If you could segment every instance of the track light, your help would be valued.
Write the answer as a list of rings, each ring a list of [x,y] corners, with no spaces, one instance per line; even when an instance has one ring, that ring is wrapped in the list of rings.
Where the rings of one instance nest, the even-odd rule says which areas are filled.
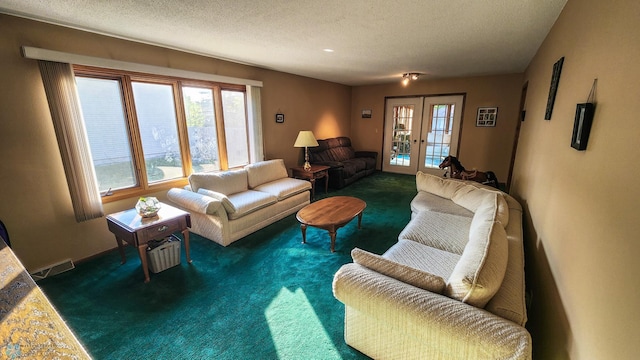
[[[420,75],[419,73],[405,73],[402,75],[403,81],[402,79],[402,83],[405,87],[409,82],[411,80],[417,80]]]

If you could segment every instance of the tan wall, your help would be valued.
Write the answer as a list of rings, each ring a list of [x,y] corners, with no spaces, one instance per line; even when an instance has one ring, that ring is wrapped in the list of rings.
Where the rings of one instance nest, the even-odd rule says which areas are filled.
[[[638,180],[640,176],[638,138],[640,134],[640,122],[636,113],[640,91],[640,21],[640,3],[634,0],[607,2],[596,0],[569,0],[559,18],[527,69],[525,76],[529,82],[526,120],[522,126],[511,192],[524,204],[528,284],[533,291],[533,306],[529,315],[536,359],[633,359],[640,353],[637,331],[640,324],[637,256],[640,252],[639,191]],[[577,151],[570,147],[576,105],[587,100],[594,78],[598,78],[596,96],[597,105],[587,151]],[[545,122],[544,117],[553,63],[565,56],[552,120]]]
[[[519,113],[518,109],[522,84],[522,74],[431,80],[421,80],[415,81],[406,86],[402,86],[399,78],[397,83],[369,86],[354,87],[352,94],[351,125],[351,136],[356,150],[372,150],[382,154],[383,140],[385,97],[412,96],[452,94],[466,94],[462,123],[461,140],[458,155],[459,159],[466,169],[493,170],[501,182],[506,182],[512,153],[513,142]],[[477,108],[482,106],[495,106],[499,107],[496,127],[475,127]],[[360,112],[364,109],[372,109],[372,117],[363,119]],[[382,160],[380,155],[379,168]]]
[[[113,248],[116,244],[112,235],[108,232],[105,219],[98,219],[78,224],[75,220],[48,107],[36,61],[22,58],[19,48],[24,45],[99,57],[263,81],[262,106],[266,158],[284,158],[287,167],[301,164],[303,151],[292,147],[299,130],[312,129],[319,138],[350,134],[351,87],[214,59],[93,34],[0,14],[0,80],[2,84],[0,88],[0,153],[4,157],[0,163],[0,217],[9,229],[14,249],[29,270],[33,270],[67,258],[79,260]],[[133,207],[137,199],[129,199],[105,205],[105,212],[109,213]],[[275,114],[279,110],[285,114],[285,123],[275,124]],[[164,200],[166,191],[154,194]]]

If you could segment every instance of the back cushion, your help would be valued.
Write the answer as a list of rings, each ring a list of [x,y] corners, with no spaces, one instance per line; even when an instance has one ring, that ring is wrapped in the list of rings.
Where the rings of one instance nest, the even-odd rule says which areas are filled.
[[[274,159],[276,160],[271,160],[259,162],[245,166],[248,176],[248,186],[253,189],[258,186],[278,179],[287,178],[288,174],[283,159]]]
[[[465,186],[465,184],[456,180],[446,179],[418,171],[416,175],[416,186],[418,191],[425,191],[447,199],[451,199],[455,192],[461,187]]]
[[[325,162],[332,161],[327,151],[329,147],[327,140],[318,139],[317,141],[319,145],[315,147],[308,148],[310,158],[310,162],[313,163]]]
[[[189,176],[189,181],[192,191],[197,192],[202,188],[228,195],[248,190],[247,172],[241,169],[241,170],[226,171],[217,173],[195,173]]]
[[[504,227],[494,220],[497,210],[495,205],[498,194],[494,193],[487,197],[478,208],[472,220],[470,228],[469,240],[453,272],[449,278],[445,294],[450,297],[480,308],[483,308],[496,293],[500,287],[504,278],[508,260],[508,242]]]

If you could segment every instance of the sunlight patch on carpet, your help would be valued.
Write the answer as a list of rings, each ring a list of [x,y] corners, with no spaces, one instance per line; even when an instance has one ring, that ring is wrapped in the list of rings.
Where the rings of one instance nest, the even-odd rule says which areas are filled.
[[[302,289],[298,288],[293,292],[283,287],[265,310],[265,315],[279,359],[338,359],[342,358],[324,328]]]

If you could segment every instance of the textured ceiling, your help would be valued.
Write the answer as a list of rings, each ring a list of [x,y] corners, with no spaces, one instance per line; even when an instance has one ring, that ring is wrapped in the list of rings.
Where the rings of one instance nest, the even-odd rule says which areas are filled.
[[[523,72],[568,0],[326,0],[268,0],[264,1],[250,0],[219,1],[193,0],[183,2],[172,0],[0,0],[0,12],[26,17],[98,33],[200,54],[261,67],[349,85],[375,84],[399,80],[403,72],[420,72],[427,78],[436,78],[513,73]],[[334,49],[331,53],[322,50],[326,48]]]

